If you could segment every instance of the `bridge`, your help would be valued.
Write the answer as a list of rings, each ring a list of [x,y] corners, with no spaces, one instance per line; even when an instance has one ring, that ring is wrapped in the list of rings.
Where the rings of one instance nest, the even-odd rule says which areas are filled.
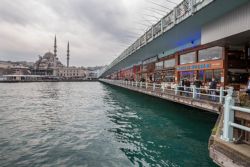
[[[212,133],[209,142],[209,153],[214,162],[221,166],[250,166],[250,110],[242,103],[241,96],[245,96],[244,91],[246,88],[247,79],[250,74],[250,0],[184,0],[165,16],[151,27],[108,66],[101,75],[101,81],[105,83],[175,102],[219,114],[218,120]],[[216,80],[216,88],[209,88],[212,80]],[[197,79],[203,83],[199,88],[194,85]],[[181,85],[182,81],[189,82],[189,86],[185,85]]]

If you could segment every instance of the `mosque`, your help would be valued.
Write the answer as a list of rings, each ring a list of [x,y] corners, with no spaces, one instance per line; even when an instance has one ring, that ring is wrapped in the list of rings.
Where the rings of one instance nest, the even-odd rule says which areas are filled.
[[[68,41],[67,50],[67,65],[65,66],[60,62],[58,57],[57,56],[57,40],[55,35],[54,44],[54,53],[48,52],[43,55],[45,56],[39,56],[39,59],[36,61],[32,70],[32,74],[34,75],[51,76],[60,77],[58,78],[67,79],[74,78],[74,79],[87,77],[86,76],[86,72],[85,69],[82,68],[72,67],[69,66],[70,52],[69,47],[69,43]]]

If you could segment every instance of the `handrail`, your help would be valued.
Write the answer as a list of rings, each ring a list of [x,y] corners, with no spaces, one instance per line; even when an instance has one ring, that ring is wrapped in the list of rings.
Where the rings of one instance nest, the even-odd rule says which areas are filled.
[[[231,142],[234,140],[233,137],[233,128],[237,128],[245,131],[250,132],[250,128],[246,126],[238,124],[234,122],[234,115],[235,111],[241,112],[245,113],[250,114],[250,108],[246,108],[235,106],[235,102],[233,98],[232,99],[232,94],[228,94],[225,100],[224,109],[223,126],[223,133],[221,137],[221,139],[225,140],[226,141]]]
[[[197,88],[193,85],[189,87],[177,85],[178,84],[168,83],[153,83],[134,81],[114,80],[106,80],[106,81],[115,83],[114,82],[125,85],[131,87],[135,87],[141,89],[145,89],[148,91],[160,91],[163,93],[170,93],[175,95],[184,96],[195,99],[204,99],[205,97],[205,100],[210,101],[216,102],[223,103],[224,100],[226,96],[224,95],[229,93],[229,91],[234,91],[230,89],[224,90],[221,86],[220,89],[213,89],[201,88]],[[202,93],[202,90],[204,90],[208,93]],[[215,92],[219,92],[219,95],[216,95]],[[166,85],[170,86],[170,88],[166,86]],[[179,89],[182,88],[184,89]]]
[[[233,141],[233,128],[237,128],[245,131],[250,132],[250,127],[238,124],[234,122],[234,113],[235,111],[242,112],[249,114],[250,114],[250,108],[246,108],[237,106],[235,106],[234,100],[232,96],[233,94],[233,88],[230,88],[224,91],[222,87],[219,90],[220,94],[221,95],[215,95],[207,94],[196,92],[196,90],[200,90],[202,89],[197,89],[195,86],[187,87],[190,91],[185,90],[179,90],[177,89],[181,87],[184,88],[184,86],[181,86],[175,85],[174,89],[169,89],[164,87],[164,84],[149,83],[145,82],[129,81],[115,80],[111,80],[101,79],[104,81],[115,84],[120,84],[124,86],[135,87],[142,90],[147,91],[156,91],[160,89],[163,93],[167,93],[166,90],[171,91],[176,95],[180,92],[183,93],[188,94],[192,94],[191,98],[196,99],[198,95],[202,95],[215,97],[219,97],[219,103],[223,103],[222,99],[225,99],[224,107],[223,122],[223,133],[221,137],[221,139],[226,141],[231,142]],[[224,94],[223,96],[224,92],[228,93],[225,97]],[[210,89],[208,89],[215,91],[219,89]]]
[[[248,113],[250,114],[250,109],[246,108],[244,108],[236,106],[235,106],[230,107],[234,110],[235,110]]]

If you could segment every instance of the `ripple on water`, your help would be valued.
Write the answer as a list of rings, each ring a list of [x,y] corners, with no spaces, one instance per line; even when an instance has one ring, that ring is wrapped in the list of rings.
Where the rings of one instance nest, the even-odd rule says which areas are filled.
[[[31,83],[1,84],[0,89],[0,151],[1,155],[0,160],[1,166],[78,166],[99,167],[103,166],[113,167],[122,166],[126,167],[131,166],[201,166],[214,166],[207,154],[207,142],[211,128],[215,122],[216,116],[177,105],[134,93],[121,89],[114,88],[100,83],[69,83]]]

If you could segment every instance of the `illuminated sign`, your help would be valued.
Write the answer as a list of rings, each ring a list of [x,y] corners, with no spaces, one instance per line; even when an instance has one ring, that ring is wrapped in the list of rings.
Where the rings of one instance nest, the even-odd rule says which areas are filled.
[[[208,62],[198,63],[185,65],[177,66],[176,69],[178,71],[186,71],[199,70],[203,70],[214,69],[223,68],[223,63],[220,59],[219,61],[214,61]]]

